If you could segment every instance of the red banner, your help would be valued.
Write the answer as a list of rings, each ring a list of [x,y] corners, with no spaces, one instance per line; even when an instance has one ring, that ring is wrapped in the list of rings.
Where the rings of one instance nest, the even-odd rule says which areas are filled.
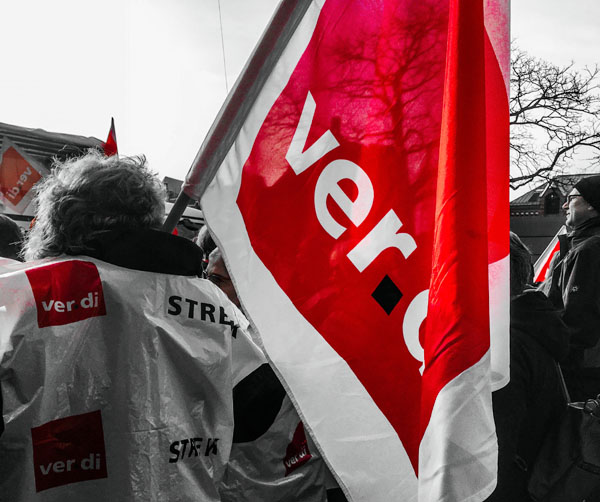
[[[7,138],[3,137],[3,146],[0,158],[0,198],[2,202],[14,211],[23,214],[25,210],[32,200],[34,195],[32,189],[39,180],[46,174],[47,170],[31,159],[28,159],[23,151]]]

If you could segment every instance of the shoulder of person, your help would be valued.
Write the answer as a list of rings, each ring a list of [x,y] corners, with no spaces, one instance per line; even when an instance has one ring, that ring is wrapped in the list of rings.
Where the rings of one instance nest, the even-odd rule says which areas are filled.
[[[595,234],[586,239],[577,246],[573,248],[574,253],[578,255],[588,257],[595,260],[600,261],[600,234]]]

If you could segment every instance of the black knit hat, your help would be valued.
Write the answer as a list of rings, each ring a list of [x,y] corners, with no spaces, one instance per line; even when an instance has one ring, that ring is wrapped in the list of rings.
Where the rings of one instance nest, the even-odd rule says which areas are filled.
[[[583,178],[576,184],[573,186],[578,190],[585,200],[587,202],[595,209],[600,212],[600,175],[595,175],[597,176],[592,176]]]

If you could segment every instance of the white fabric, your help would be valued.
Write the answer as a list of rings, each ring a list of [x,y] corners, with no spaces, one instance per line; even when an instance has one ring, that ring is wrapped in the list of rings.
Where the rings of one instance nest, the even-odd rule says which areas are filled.
[[[437,397],[428,426],[421,441],[419,453],[419,502],[428,502],[433,501],[450,502],[459,500],[465,502],[481,502],[491,494],[496,485],[497,461],[496,437],[491,398],[490,356],[488,351],[480,361],[456,377],[441,390]],[[480,438],[478,451],[473,449],[473,437]]]
[[[510,321],[510,259],[508,255],[505,258],[489,265],[488,269],[489,287],[490,331],[490,358],[491,366],[492,390],[496,391],[508,384],[510,373],[509,369],[510,349],[509,335]]]
[[[289,398],[285,396],[281,408],[272,425],[267,432],[254,441],[232,445],[231,455],[220,491],[223,502],[261,501],[278,502],[326,502],[326,489],[337,486],[309,435],[304,434],[304,444],[299,448],[294,448],[293,440],[300,423],[300,418]]]

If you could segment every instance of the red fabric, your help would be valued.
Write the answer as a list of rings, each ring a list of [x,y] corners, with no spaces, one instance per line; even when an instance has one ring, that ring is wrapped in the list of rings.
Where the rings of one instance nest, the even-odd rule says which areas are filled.
[[[423,376],[422,409],[422,429],[426,428],[437,393],[453,378],[480,360],[489,347],[488,252],[486,157],[486,127],[485,76],[483,6],[481,2],[455,1],[450,2],[449,29],[439,165],[438,170],[434,238],[426,338],[425,343],[425,371]]]
[[[114,118],[111,118],[111,125],[107,139],[102,145],[104,153],[107,156],[118,155],[118,151],[117,144],[116,134],[114,122]]]
[[[543,282],[546,278],[549,268],[551,262],[555,254],[560,251],[560,241],[557,239],[554,246],[548,255],[539,272],[534,279],[534,282]]]

